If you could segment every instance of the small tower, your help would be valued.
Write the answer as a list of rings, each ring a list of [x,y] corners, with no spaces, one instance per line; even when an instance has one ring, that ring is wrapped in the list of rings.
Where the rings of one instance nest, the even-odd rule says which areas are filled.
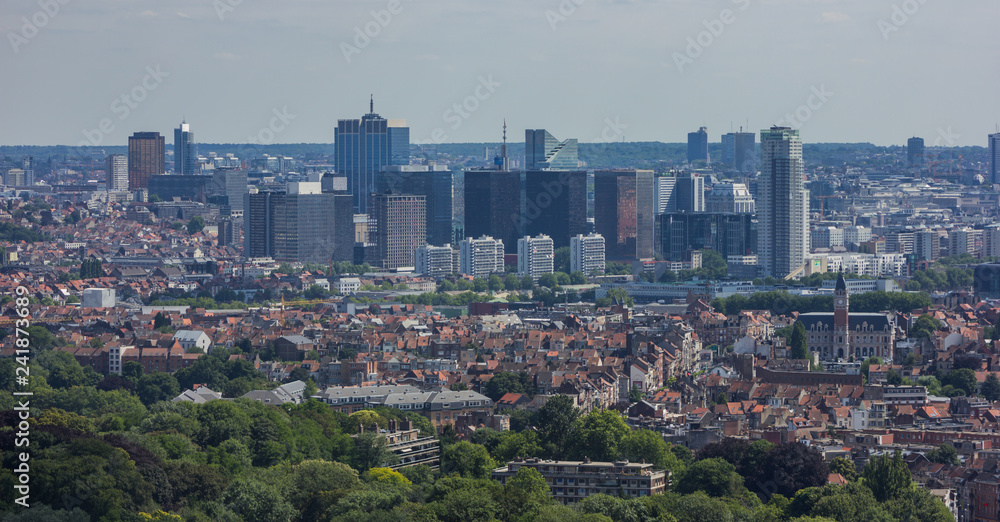
[[[851,353],[849,339],[849,296],[845,280],[842,271],[838,276],[834,294],[834,335],[833,344],[835,348],[836,357],[849,357]]]

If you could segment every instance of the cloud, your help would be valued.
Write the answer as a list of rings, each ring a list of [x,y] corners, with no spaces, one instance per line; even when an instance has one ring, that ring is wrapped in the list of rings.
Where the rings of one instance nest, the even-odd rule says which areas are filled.
[[[834,23],[848,21],[851,19],[849,15],[845,13],[841,12],[825,12],[821,14],[823,19],[826,22]]]

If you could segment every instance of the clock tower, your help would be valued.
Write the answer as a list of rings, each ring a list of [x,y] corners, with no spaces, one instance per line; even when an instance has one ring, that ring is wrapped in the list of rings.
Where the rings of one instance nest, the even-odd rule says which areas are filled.
[[[834,294],[834,352],[837,357],[849,357],[851,353],[849,339],[849,297],[845,280],[842,271],[838,276]]]

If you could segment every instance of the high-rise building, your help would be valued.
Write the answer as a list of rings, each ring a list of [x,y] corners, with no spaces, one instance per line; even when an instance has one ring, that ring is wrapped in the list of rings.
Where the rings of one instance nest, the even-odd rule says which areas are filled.
[[[757,254],[764,276],[783,278],[804,264],[808,246],[808,191],[804,189],[803,176],[802,144],[798,131],[787,127],[773,127],[761,131],[761,170],[758,178],[757,215],[759,221]]]
[[[752,255],[756,249],[756,230],[751,214],[719,213],[667,213],[658,216],[661,254],[667,261],[683,261],[689,259],[689,252],[696,250],[710,249],[720,253],[723,257]]]
[[[26,173],[24,169],[18,168],[11,168],[5,173],[4,184],[8,186],[19,187],[26,186]]]
[[[677,175],[676,182],[673,192],[673,196],[676,202],[676,212],[705,212],[705,197],[704,178],[697,173],[689,172],[685,172]]]
[[[525,134],[525,170],[558,169],[575,169],[579,167],[578,156],[578,139],[558,140],[544,129],[526,129]]]
[[[106,170],[106,186],[108,191],[126,191],[129,189],[128,182],[129,177],[127,156],[123,154],[110,154],[106,159],[105,172]]]
[[[687,150],[687,162],[692,163],[699,161],[709,162],[708,143],[708,138],[707,127],[701,127],[698,131],[694,132],[688,133]]]
[[[197,146],[195,140],[194,133],[190,131],[190,125],[185,122],[181,123],[179,127],[174,130],[174,173],[181,175],[195,175],[200,174],[198,166],[198,157]]]
[[[534,237],[528,236],[518,239],[518,276],[529,275],[537,281],[542,274],[554,272],[554,250],[552,237],[544,235]]]
[[[460,242],[460,273],[478,278],[485,278],[495,273],[500,274],[505,273],[504,258],[504,245],[502,240],[486,236],[482,236],[477,239],[469,237]]]
[[[415,255],[416,260],[415,269],[416,273],[436,278],[442,278],[456,271],[457,267],[453,266],[453,250],[450,244],[446,244],[443,246],[435,246],[427,244],[417,247]]]
[[[746,185],[742,183],[715,183],[706,197],[705,204],[705,208],[706,212],[715,213],[739,213],[752,214],[756,212],[755,202]]]
[[[387,165],[409,165],[409,130],[404,120],[389,120],[373,112],[373,100],[370,104],[370,112],[359,119],[351,119],[339,120],[335,133],[335,171],[348,178],[348,190],[354,196],[355,213],[367,213],[370,194],[377,191],[377,178],[380,171]]]
[[[521,173],[517,171],[491,170],[469,170],[464,172],[464,222],[466,235],[470,237],[489,236],[502,241],[511,254],[515,254],[517,241],[521,236]]]
[[[915,137],[910,137],[907,142],[907,161],[909,166],[914,167],[923,165],[925,161],[924,150],[924,142],[923,138]]]
[[[155,175],[165,174],[165,138],[157,132],[136,132],[128,139],[128,165],[129,171],[128,176],[129,190],[148,189],[150,178]]]
[[[35,164],[34,160],[32,156],[24,156],[21,163],[21,167],[25,172],[25,186],[33,186],[35,183]]]
[[[931,230],[920,230],[913,233],[913,252],[919,260],[934,261],[940,257],[940,235],[937,231]]]
[[[872,240],[872,229],[864,226],[849,226],[844,228],[844,242],[845,246],[858,245]]]
[[[731,165],[736,172],[745,173],[753,172],[756,168],[756,137],[754,133],[748,132],[742,132],[742,127],[740,132],[729,133],[722,135],[722,144],[723,154],[722,161],[724,164]]]
[[[453,238],[453,172],[443,165],[390,165],[383,168],[378,180],[378,193],[399,195],[406,194],[425,196],[426,206],[426,220],[427,242],[433,245],[449,244]]]
[[[220,206],[220,212],[234,217],[240,217],[244,215],[244,202],[245,196],[248,192],[248,179],[247,172],[243,170],[227,168],[218,168],[213,172],[211,186],[209,190],[211,196]]]
[[[555,248],[569,247],[570,237],[587,232],[587,171],[547,171],[537,170],[522,173],[524,190],[519,222],[519,235],[531,236],[545,234],[552,238]]]
[[[990,174],[989,179],[990,183],[995,184],[1000,183],[1000,132],[989,135]]]
[[[993,225],[986,227],[983,231],[983,240],[984,250],[983,255],[986,257],[1000,257],[1000,225]]]
[[[319,182],[288,183],[286,192],[259,192],[246,194],[244,227],[245,257],[271,257],[279,261],[326,264],[332,261],[353,261],[354,234],[352,200],[349,194],[323,193]]]
[[[590,234],[585,236],[581,234],[573,237],[570,241],[570,268],[571,272],[581,272],[587,276],[594,275],[603,275],[605,268],[605,242],[603,237],[599,234]]]
[[[655,181],[652,170],[612,170],[608,171],[596,171],[594,175],[594,204],[595,232],[603,236],[606,243],[606,255],[608,259],[618,261],[629,261],[637,259],[653,257],[654,249],[655,208],[653,202]]]
[[[981,241],[983,231],[966,228],[951,230],[948,235],[948,256],[955,256],[965,254],[975,254],[977,251],[976,245],[977,241],[977,235]]]
[[[669,213],[676,212],[677,208],[677,204],[675,190],[677,179],[675,176],[660,176],[655,179],[654,193],[655,214]]]
[[[426,244],[426,196],[420,195],[372,194],[369,206],[369,221],[368,230],[369,240],[374,246],[370,262],[386,269],[395,269],[401,267],[415,267],[415,250],[420,246]]]

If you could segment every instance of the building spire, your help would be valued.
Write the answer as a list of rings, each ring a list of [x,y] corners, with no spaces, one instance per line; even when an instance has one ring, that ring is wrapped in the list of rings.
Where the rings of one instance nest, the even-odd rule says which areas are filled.
[[[373,94],[371,94],[370,97],[370,113],[373,114],[374,114],[373,103]]]
[[[501,154],[503,163],[502,166],[502,170],[506,171],[509,170],[507,151],[506,136],[506,130],[507,128],[505,119],[504,117],[503,124],[503,139],[502,150]]]

